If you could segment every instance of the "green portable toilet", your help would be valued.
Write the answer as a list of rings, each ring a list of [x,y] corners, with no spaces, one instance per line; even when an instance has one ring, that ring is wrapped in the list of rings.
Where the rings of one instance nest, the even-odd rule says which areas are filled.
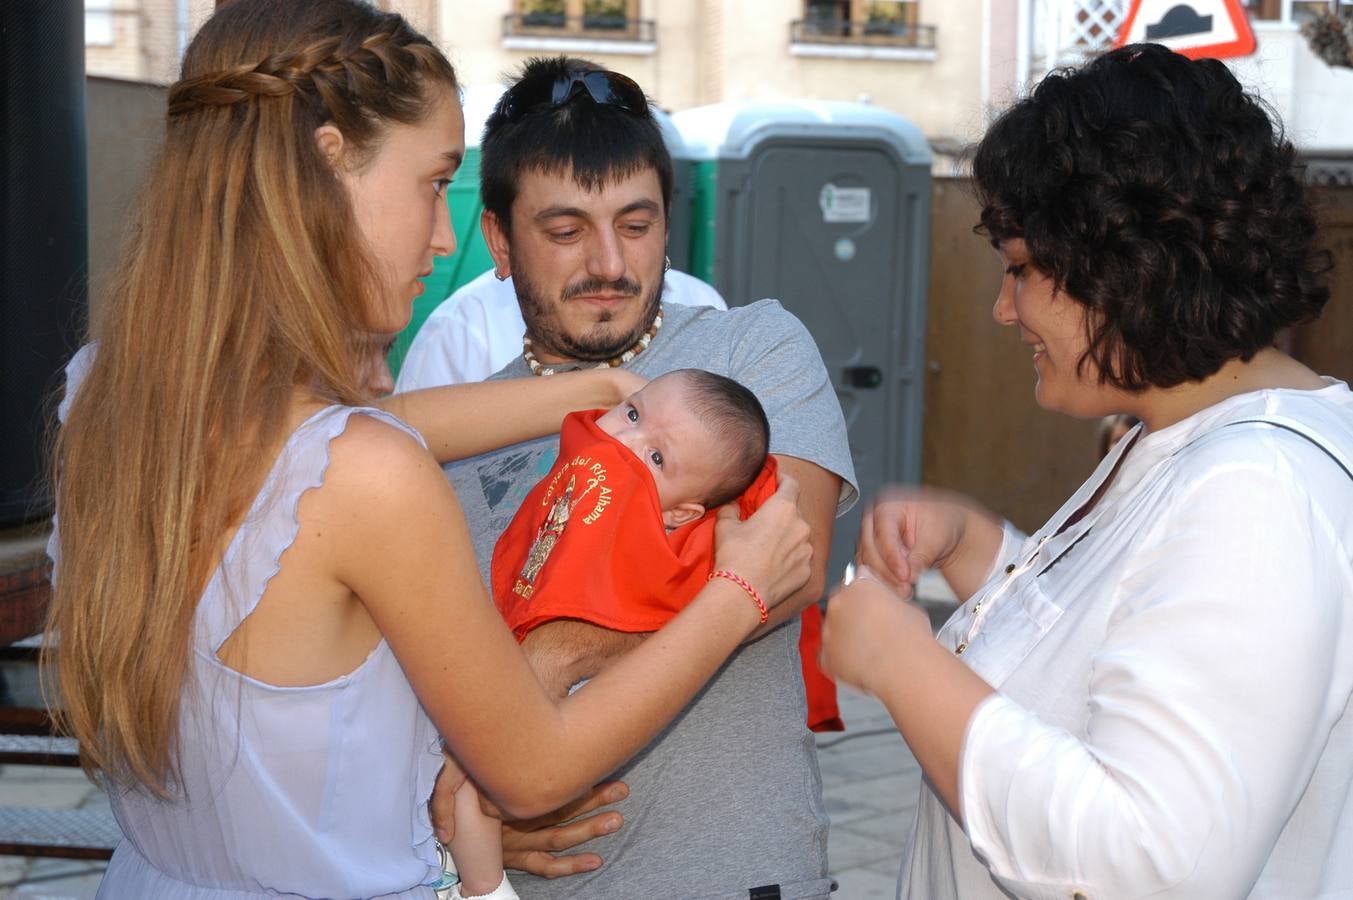
[[[457,244],[456,251],[451,256],[434,258],[432,273],[423,280],[424,292],[414,300],[410,323],[393,343],[389,358],[392,371],[397,377],[404,357],[418,330],[434,310],[457,289],[489,269],[493,264],[480,228],[482,205],[480,198],[480,143],[484,124],[502,94],[501,86],[466,88],[463,94],[466,152],[462,164],[446,193]],[[680,134],[667,114],[654,106],[653,111],[674,162],[674,185],[668,251],[674,267],[685,271],[688,265],[691,230],[692,162],[685,153]]]
[[[920,130],[898,114],[869,105],[837,102],[799,101],[771,103],[741,102],[717,104],[678,112],[673,118],[694,165],[691,273],[712,283],[731,306],[774,297],[803,322],[817,343],[844,411],[857,476],[864,498],[888,482],[920,482],[923,375],[930,228],[931,152]],[[856,545],[862,508],[859,504],[836,525],[828,578],[839,578]]]

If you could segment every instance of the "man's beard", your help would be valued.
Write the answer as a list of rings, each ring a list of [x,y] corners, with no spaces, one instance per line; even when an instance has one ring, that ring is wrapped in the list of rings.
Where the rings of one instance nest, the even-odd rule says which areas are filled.
[[[579,335],[568,335],[559,320],[558,311],[570,298],[601,291],[634,296],[642,292],[639,283],[624,277],[611,282],[590,278],[568,286],[560,299],[552,303],[545,301],[538,289],[514,262],[513,267],[513,282],[528,334],[537,349],[561,358],[582,362],[604,362],[619,356],[635,345],[650,327],[660,310],[663,279],[658,277],[645,300],[643,312],[632,329],[619,334],[605,326],[614,319],[614,312],[605,311],[587,331]]]

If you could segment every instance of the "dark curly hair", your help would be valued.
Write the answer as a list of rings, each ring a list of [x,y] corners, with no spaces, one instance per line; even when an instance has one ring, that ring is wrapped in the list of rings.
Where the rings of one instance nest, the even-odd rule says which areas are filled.
[[[1330,295],[1324,277],[1331,267],[1330,254],[1313,250],[1316,220],[1294,165],[1295,152],[1258,99],[1247,95],[1223,63],[1209,59],[1192,61],[1159,45],[1138,43],[1114,50],[1077,69],[1054,71],[991,126],[974,152],[973,173],[982,212],[977,231],[996,243],[1017,237],[1026,241],[1030,264],[1051,277],[1058,289],[1089,308],[1087,358],[1098,366],[1100,381],[1133,391],[1203,380],[1232,358],[1247,360],[1272,343],[1280,329],[1317,317]]]

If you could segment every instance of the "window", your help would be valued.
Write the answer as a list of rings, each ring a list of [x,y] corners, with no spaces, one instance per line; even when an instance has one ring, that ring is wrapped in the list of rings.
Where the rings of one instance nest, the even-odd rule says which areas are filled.
[[[112,0],[85,0],[85,45],[110,46],[114,44],[114,29]]]
[[[917,26],[917,3],[904,0],[876,0],[865,4],[864,21],[864,34],[903,36]]]
[[[505,24],[505,34],[510,37],[526,35],[549,36],[576,36],[590,38],[612,38],[652,40],[652,24],[639,19],[639,0],[516,0],[514,13],[509,15]]]
[[[934,27],[919,23],[919,0],[804,0],[804,18],[791,25],[791,44],[797,47],[814,44],[875,45],[934,50]]]

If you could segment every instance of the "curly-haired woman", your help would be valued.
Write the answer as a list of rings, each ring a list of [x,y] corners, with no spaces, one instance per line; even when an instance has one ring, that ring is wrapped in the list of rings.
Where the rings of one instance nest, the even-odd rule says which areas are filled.
[[[399,17],[355,0],[231,0],[205,24],[186,53],[182,79],[170,88],[164,152],[149,176],[115,287],[92,343],[70,365],[58,457],[57,575],[51,619],[63,720],[80,741],[84,762],[104,775],[124,840],[113,856],[99,895],[112,898],[207,900],[286,896],[431,898],[441,872],[426,805],[442,760],[440,736],[468,774],[504,809],[521,818],[553,811],[634,753],[680,710],[731,651],[761,623],[763,610],[730,581],[712,582],[673,623],[559,706],[546,696],[484,591],[459,505],[434,460],[521,440],[579,390],[604,403],[609,375],[584,373],[552,386],[479,385],[458,393],[394,397],[387,408],[419,427],[365,405],[369,390],[388,380],[369,363],[375,337],[403,329],[433,257],[455,248],[443,191],[464,153],[463,120],[450,63]],[[747,522],[721,521],[716,556],[775,604],[806,582],[810,549],[789,478],[779,495]]]
[[[1031,349],[1040,406],[1082,418],[1125,412],[1142,419],[1048,523],[1028,537],[966,498],[931,491],[885,493],[866,516],[860,550],[866,573],[831,599],[823,654],[831,671],[883,699],[926,774],[914,837],[901,873],[901,895],[928,898],[1032,897],[1313,898],[1353,894],[1353,396],[1345,384],[1319,376],[1273,347],[1280,329],[1315,318],[1326,301],[1326,257],[1313,251],[1314,220],[1293,165],[1293,148],[1220,62],[1188,60],[1159,46],[1132,45],[1048,78],[992,125],[973,158],[982,225],[1006,267],[993,315]],[[933,640],[924,613],[896,599],[929,567],[939,568],[964,603]]]

